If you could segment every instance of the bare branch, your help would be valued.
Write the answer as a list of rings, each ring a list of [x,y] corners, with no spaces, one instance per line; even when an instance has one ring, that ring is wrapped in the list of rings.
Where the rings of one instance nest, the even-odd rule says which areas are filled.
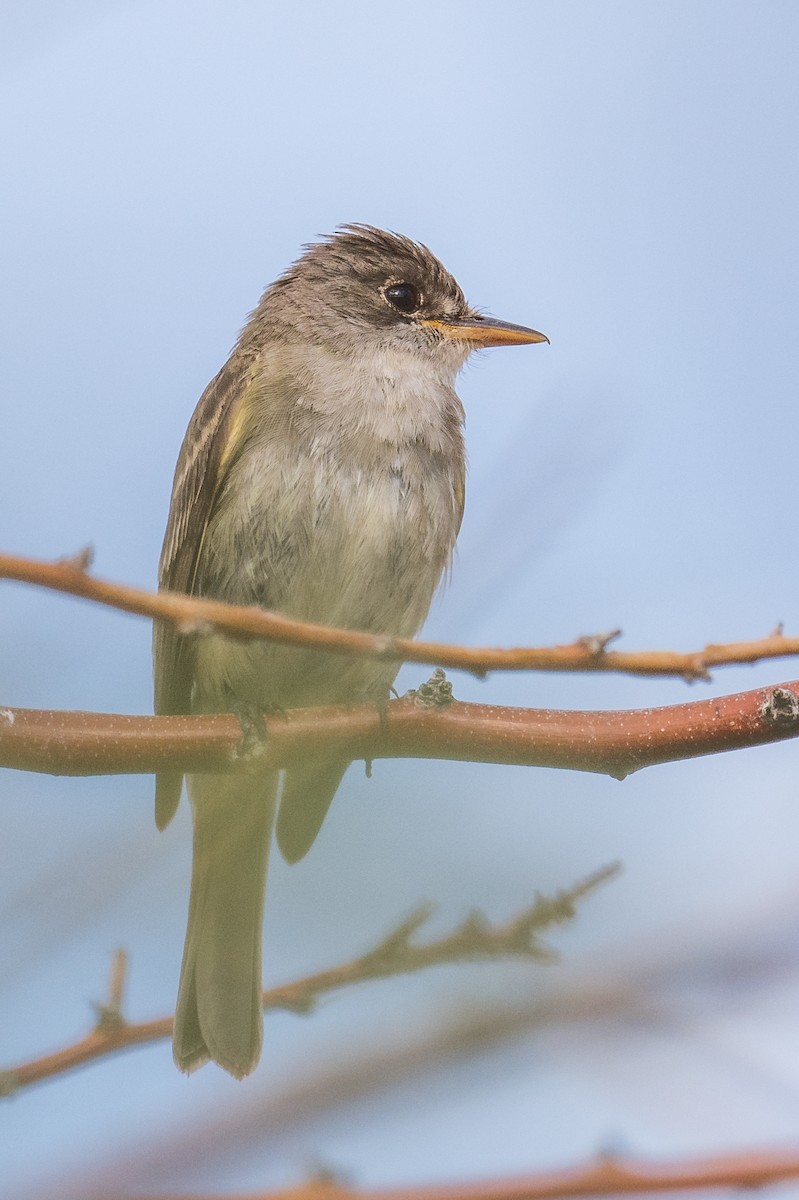
[[[389,702],[384,712],[371,705],[293,710],[265,716],[266,742],[257,750],[257,763],[243,750],[241,726],[233,715],[204,715],[156,718],[115,714],[0,708],[0,766],[59,775],[150,773],[165,770],[219,772],[283,767],[304,758],[312,745],[315,754],[347,760],[410,757],[553,767],[603,773],[619,778],[647,766],[781,741],[799,735],[799,679],[773,686],[697,702],[651,709],[610,711],[557,711],[450,702],[444,709],[418,704],[412,696]]]
[[[531,1174],[527,1176],[481,1182],[368,1191],[346,1186],[332,1178],[320,1176],[295,1189],[250,1194],[238,1200],[548,1200],[558,1198],[629,1194],[643,1194],[704,1189],[758,1187],[799,1177],[799,1152],[774,1150],[659,1163],[650,1163],[605,1154],[585,1166]],[[226,1200],[224,1195],[195,1194],[183,1200]],[[175,1200],[169,1197],[149,1195],[142,1200]]]
[[[505,923],[492,924],[480,914],[474,914],[451,933],[427,943],[416,944],[410,939],[430,916],[430,908],[421,909],[404,920],[375,947],[351,961],[288,984],[265,990],[262,997],[265,1011],[280,1009],[300,1014],[310,1013],[321,995],[362,982],[411,973],[437,965],[479,961],[522,959],[550,963],[556,956],[540,939],[544,931],[573,917],[578,901],[619,872],[616,864],[601,869],[568,890],[560,891],[553,897],[536,896],[532,904]],[[56,1052],[0,1072],[0,1095],[8,1096],[22,1088],[85,1065],[93,1061],[136,1046],[172,1036],[172,1016],[141,1023],[128,1023],[120,1009],[125,961],[123,952],[117,952],[112,966],[109,1002],[97,1006],[98,1018],[93,1030],[85,1037]]]
[[[87,573],[91,557],[85,551],[66,560],[47,562],[11,555],[0,555],[0,577],[64,592],[135,614],[173,623],[181,633],[201,635],[216,631],[241,639],[261,638],[345,655],[404,661],[462,669],[482,677],[490,670],[566,672],[620,672],[643,676],[676,676],[687,680],[708,679],[711,666],[738,665],[799,654],[799,638],[785,638],[779,626],[770,636],[751,641],[707,646],[696,652],[650,651],[629,652],[606,649],[621,631],[580,637],[572,643],[552,647],[504,648],[473,648],[425,642],[333,628],[298,621],[255,607],[244,607],[166,592],[157,593],[96,579]]]

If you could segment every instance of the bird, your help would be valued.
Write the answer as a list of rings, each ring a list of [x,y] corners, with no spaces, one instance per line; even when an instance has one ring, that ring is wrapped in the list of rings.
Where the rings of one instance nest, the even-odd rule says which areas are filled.
[[[455,378],[472,352],[480,348],[549,341],[541,332],[484,315],[468,303],[458,283],[428,248],[402,235],[364,224],[349,224],[305,247],[302,255],[264,291],[227,361],[199,398],[178,457],[159,569],[159,589],[271,609],[296,619],[405,638],[417,634],[451,559],[464,510],[466,463],[463,408],[455,390]],[[349,762],[310,755],[287,770],[187,776],[194,831],[191,891],[173,1034],[173,1057],[187,1074],[211,1059],[237,1079],[248,1075],[259,1062],[263,1039],[261,941],[268,855],[273,834],[285,859],[296,863],[311,847]],[[153,636],[155,712],[161,714],[253,712],[364,701],[385,707],[399,664],[259,641],[234,641],[217,632],[190,634],[156,621]],[[167,771],[156,778],[156,824],[162,830],[174,816],[182,791],[182,775]]]

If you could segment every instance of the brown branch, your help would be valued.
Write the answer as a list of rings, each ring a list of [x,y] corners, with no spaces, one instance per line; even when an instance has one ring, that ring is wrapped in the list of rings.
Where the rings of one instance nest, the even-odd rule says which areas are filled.
[[[315,754],[349,760],[406,757],[553,767],[604,773],[620,778],[650,765],[772,743],[799,736],[799,679],[774,686],[681,705],[650,709],[609,711],[557,711],[450,702],[444,708],[420,706],[419,695],[389,702],[385,714],[368,705],[292,710],[265,718],[266,740],[253,751],[243,752],[241,725],[232,715],[205,715],[156,718],[115,714],[0,708],[0,766],[59,775],[150,773],[165,770],[210,772],[286,766],[306,756],[312,744]]]
[[[605,1155],[584,1166],[531,1174],[527,1176],[483,1182],[410,1188],[397,1188],[369,1191],[344,1186],[332,1179],[321,1177],[294,1189],[237,1196],[237,1200],[549,1200],[553,1198],[688,1191],[716,1188],[758,1187],[799,1177],[799,1152],[789,1150],[757,1152],[657,1163]],[[181,1200],[225,1200],[222,1194],[193,1194]],[[160,1194],[142,1200],[177,1200]]]
[[[304,1015],[312,1011],[321,995],[355,984],[418,971],[441,964],[518,959],[550,963],[557,960],[554,952],[541,941],[542,932],[573,917],[577,902],[619,872],[617,864],[599,870],[570,889],[548,897],[537,894],[533,903],[505,923],[491,924],[480,912],[474,912],[450,934],[422,945],[411,940],[432,913],[429,907],[420,908],[397,926],[376,947],[349,962],[264,991],[262,1000],[265,1011],[280,1009]],[[8,1096],[22,1088],[69,1071],[123,1050],[172,1036],[172,1016],[141,1023],[126,1022],[121,1009],[126,963],[124,952],[117,951],[113,961],[107,1002],[96,1006],[98,1017],[95,1027],[87,1036],[60,1050],[0,1072],[0,1096]]]
[[[621,631],[581,637],[571,643],[552,647],[506,648],[472,648],[370,634],[297,621],[256,607],[244,607],[166,592],[157,593],[101,580],[88,575],[91,554],[86,550],[74,558],[51,562],[0,554],[0,577],[64,592],[134,614],[171,622],[184,634],[205,634],[216,630],[235,638],[260,638],[351,656],[362,656],[462,669],[482,677],[490,670],[569,672],[617,672],[645,676],[677,676],[688,680],[707,679],[712,666],[747,664],[799,654],[799,638],[786,638],[779,629],[767,637],[750,641],[706,646],[703,650],[684,653],[669,651],[613,651],[606,649]]]

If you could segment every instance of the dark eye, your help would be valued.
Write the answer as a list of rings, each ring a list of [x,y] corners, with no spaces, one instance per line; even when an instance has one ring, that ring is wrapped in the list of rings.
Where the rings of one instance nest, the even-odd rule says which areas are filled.
[[[420,296],[416,287],[408,283],[400,282],[391,285],[385,289],[385,296],[388,302],[401,313],[408,314],[417,310],[420,304]]]

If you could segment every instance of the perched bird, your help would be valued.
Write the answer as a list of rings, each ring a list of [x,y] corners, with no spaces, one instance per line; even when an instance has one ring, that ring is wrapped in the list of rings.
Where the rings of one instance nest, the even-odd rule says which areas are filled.
[[[200,398],[178,457],[159,572],[159,588],[274,609],[291,617],[389,635],[411,636],[419,630],[453,550],[463,513],[465,469],[463,409],[453,387],[457,373],[475,348],[547,341],[533,330],[485,317],[470,307],[456,281],[428,249],[404,237],[364,225],[348,225],[314,245],[265,291],[225,365]],[[262,1043],[261,939],[267,859],[277,809],[276,840],[286,860],[297,861],[309,850],[349,763],[312,757],[280,774],[194,774],[187,779],[194,827],[191,895],[173,1038],[174,1060],[187,1073],[211,1059],[237,1078],[249,1074],[258,1062]],[[154,632],[155,711],[160,714],[258,710],[369,701],[384,705],[398,665],[261,642],[232,641],[221,635],[188,636],[157,622]],[[163,829],[178,808],[182,779],[166,773],[157,780],[156,821]]]

